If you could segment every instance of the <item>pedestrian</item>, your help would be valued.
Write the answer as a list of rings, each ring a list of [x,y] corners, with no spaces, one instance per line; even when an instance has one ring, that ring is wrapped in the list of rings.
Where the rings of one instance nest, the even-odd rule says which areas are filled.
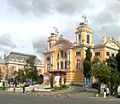
[[[25,86],[23,86],[23,93],[25,93]]]
[[[118,97],[119,99],[120,97],[120,84],[117,89]]]
[[[107,98],[109,96],[109,92],[110,92],[108,87],[106,88],[106,92]]]
[[[104,91],[104,98],[106,98],[106,93],[107,91],[105,86]]]
[[[13,91],[15,94],[15,89],[17,88],[13,87]]]

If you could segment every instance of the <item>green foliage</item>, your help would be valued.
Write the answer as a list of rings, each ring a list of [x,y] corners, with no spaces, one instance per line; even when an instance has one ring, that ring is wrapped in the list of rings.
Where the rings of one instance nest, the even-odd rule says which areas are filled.
[[[28,87],[30,85],[27,83],[23,86]]]
[[[95,78],[98,78],[101,84],[101,82],[102,82],[106,84],[108,84],[110,80],[111,70],[111,68],[105,64],[103,63],[99,63],[101,64],[95,64],[92,71],[91,72],[92,76],[95,76]]]
[[[53,91],[60,90],[64,90],[69,88],[65,85],[61,85],[60,87],[56,87],[56,85],[53,89]]]
[[[90,52],[91,48],[90,46],[86,51],[86,56],[85,60],[90,61],[91,61],[92,55],[91,50]]]
[[[42,83],[42,80],[39,76],[37,79],[37,83],[40,84]]]
[[[110,57],[110,58],[106,60],[108,66],[109,66],[113,69],[117,69],[117,62],[115,58],[114,57]]]
[[[2,78],[1,71],[0,69],[0,71],[0,83]]]
[[[99,89],[100,87],[98,83],[93,83],[92,86],[92,88]]]
[[[31,58],[30,56],[28,60],[26,60],[26,65],[24,66],[24,70],[20,70],[17,72],[12,73],[16,75],[16,77],[17,81],[22,82],[26,82],[26,78],[32,79],[32,81],[38,81],[36,82],[41,83],[41,79],[38,74],[38,72],[35,65],[34,66],[35,62],[35,58],[37,58],[35,56],[31,56]]]
[[[26,77],[32,79],[34,81],[36,81],[38,76],[38,72],[35,65],[34,66],[35,62],[35,58],[37,57],[34,56],[33,56],[29,57],[29,58],[26,62],[26,64],[24,68],[25,73]]]
[[[118,64],[115,58],[114,57],[110,57],[110,58],[106,60],[109,67],[110,65],[111,69],[110,81],[109,85],[111,90],[110,93],[111,91],[111,95],[113,95],[113,88],[117,89],[118,86],[120,82],[120,71],[119,73],[117,68]],[[117,91],[116,90],[116,92],[117,92]]]
[[[85,60],[83,64],[84,68],[84,76],[86,77],[90,77],[91,75],[90,76],[91,66],[91,62],[86,60]]]
[[[91,75],[90,76],[91,66],[91,60],[92,54],[90,50],[91,48],[90,46],[86,51],[86,57],[83,63],[84,71],[85,72],[83,72],[85,77],[90,77]]]

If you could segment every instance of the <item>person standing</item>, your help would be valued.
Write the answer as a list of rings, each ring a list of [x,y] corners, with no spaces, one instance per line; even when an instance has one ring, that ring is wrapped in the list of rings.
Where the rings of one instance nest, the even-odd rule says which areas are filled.
[[[107,91],[105,86],[104,91],[104,98],[106,98],[106,93]]]
[[[106,91],[107,98],[109,95],[109,88],[107,86]]]

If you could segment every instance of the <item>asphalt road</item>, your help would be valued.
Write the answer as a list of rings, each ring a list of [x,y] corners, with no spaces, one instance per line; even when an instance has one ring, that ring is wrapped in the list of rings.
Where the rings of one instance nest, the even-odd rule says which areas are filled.
[[[68,98],[53,96],[46,96],[40,95],[41,96],[36,96],[30,95],[32,96],[28,95],[22,95],[18,94],[20,95],[9,93],[11,94],[1,93],[0,94],[0,104],[120,104],[120,99],[111,99],[97,98],[93,97],[95,98],[81,98],[83,97],[79,98]]]

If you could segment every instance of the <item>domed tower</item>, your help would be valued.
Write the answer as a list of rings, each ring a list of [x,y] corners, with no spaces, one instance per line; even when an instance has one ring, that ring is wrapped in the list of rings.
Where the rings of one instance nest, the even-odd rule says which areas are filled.
[[[85,20],[79,24],[81,25],[76,29],[76,45],[80,44],[81,43],[86,43],[88,45],[92,45],[92,31],[88,26],[88,21],[86,20],[86,16],[82,16],[82,18]]]
[[[58,31],[56,27],[52,27],[55,29],[55,33],[51,33],[51,36],[49,37],[47,43],[48,41],[48,46],[47,50],[51,50],[54,44],[59,40]]]

